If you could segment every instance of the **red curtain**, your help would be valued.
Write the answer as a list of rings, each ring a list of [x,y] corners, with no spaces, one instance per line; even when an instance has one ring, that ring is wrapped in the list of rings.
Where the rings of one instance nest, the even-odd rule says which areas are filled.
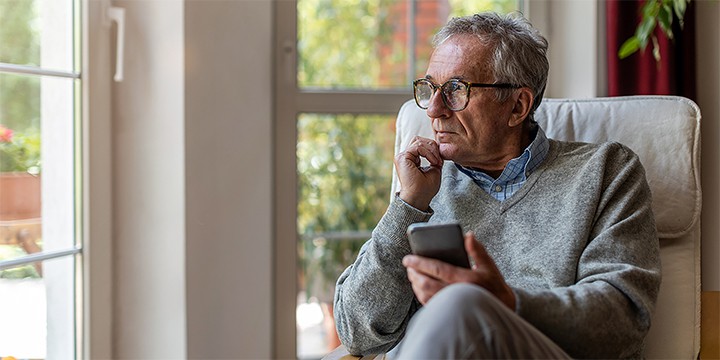
[[[608,96],[641,95],[679,95],[694,99],[696,94],[695,67],[695,20],[693,3],[691,2],[686,10],[683,29],[677,20],[673,22],[674,40],[668,39],[658,25],[655,32],[660,48],[661,60],[658,64],[652,54],[652,42],[644,49],[622,60],[617,55],[620,46],[633,35],[641,19],[641,10],[644,0],[606,0],[607,55],[608,73]]]

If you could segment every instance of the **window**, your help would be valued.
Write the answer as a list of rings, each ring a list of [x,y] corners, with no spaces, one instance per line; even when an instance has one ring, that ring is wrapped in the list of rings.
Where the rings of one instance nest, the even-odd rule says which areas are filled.
[[[41,1],[37,0],[0,0],[0,294],[0,316],[4,325],[0,329],[0,356],[40,359],[49,358],[75,358],[79,354],[78,292],[81,276],[82,227],[81,146],[80,96],[82,83],[80,73],[80,0]]]
[[[402,103],[412,98],[411,80],[423,76],[432,49],[430,43],[432,36],[450,17],[490,10],[501,12],[518,10],[519,2],[515,0],[298,0],[277,2],[275,10],[277,34],[275,154],[276,262],[276,357],[319,358],[338,345],[332,321],[332,299],[335,281],[342,270],[351,263],[386,208],[390,197],[395,116]]]

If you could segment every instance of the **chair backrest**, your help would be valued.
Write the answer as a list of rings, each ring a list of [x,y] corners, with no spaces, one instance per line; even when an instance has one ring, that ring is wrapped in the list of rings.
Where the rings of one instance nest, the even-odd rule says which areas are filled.
[[[645,357],[652,358],[696,359],[700,344],[700,218],[701,205],[700,172],[700,111],[695,103],[686,98],[670,96],[632,96],[626,97],[583,99],[545,99],[536,112],[536,121],[542,126],[549,138],[560,140],[590,142],[618,141],[637,153],[645,168],[653,196],[653,209],[656,219],[660,245],[663,279],[651,329],[646,341]],[[396,153],[404,149],[415,135],[432,137],[431,123],[425,113],[411,100],[404,104],[399,113],[396,126],[397,131],[395,149]],[[400,188],[395,173],[393,179],[393,194]]]

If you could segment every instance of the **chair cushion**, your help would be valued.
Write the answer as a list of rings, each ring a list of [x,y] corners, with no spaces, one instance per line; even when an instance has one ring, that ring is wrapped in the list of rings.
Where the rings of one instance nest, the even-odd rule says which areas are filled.
[[[653,197],[653,207],[660,239],[676,238],[688,233],[699,220],[701,197],[699,169],[700,133],[700,111],[696,104],[686,98],[670,96],[632,96],[624,97],[582,99],[545,99],[536,112],[536,120],[543,128],[549,138],[568,141],[596,142],[617,141],[627,146],[637,153],[646,170]],[[405,148],[415,135],[433,137],[431,124],[426,114],[411,100],[403,105],[398,116],[397,127],[396,152]],[[394,178],[393,190],[398,190],[397,179]]]

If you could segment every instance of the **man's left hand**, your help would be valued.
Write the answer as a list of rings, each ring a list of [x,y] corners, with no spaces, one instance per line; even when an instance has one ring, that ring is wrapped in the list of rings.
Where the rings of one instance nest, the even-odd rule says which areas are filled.
[[[413,255],[408,255],[403,258],[403,264],[407,269],[408,276],[415,294],[419,301],[424,304],[439,291],[446,286],[453,283],[471,283],[482,287],[489,291],[513,311],[515,310],[515,295],[507,284],[494,262],[485,249],[475,238],[474,234],[470,232],[465,235],[465,247],[474,264],[472,269],[457,267],[439,260]]]

